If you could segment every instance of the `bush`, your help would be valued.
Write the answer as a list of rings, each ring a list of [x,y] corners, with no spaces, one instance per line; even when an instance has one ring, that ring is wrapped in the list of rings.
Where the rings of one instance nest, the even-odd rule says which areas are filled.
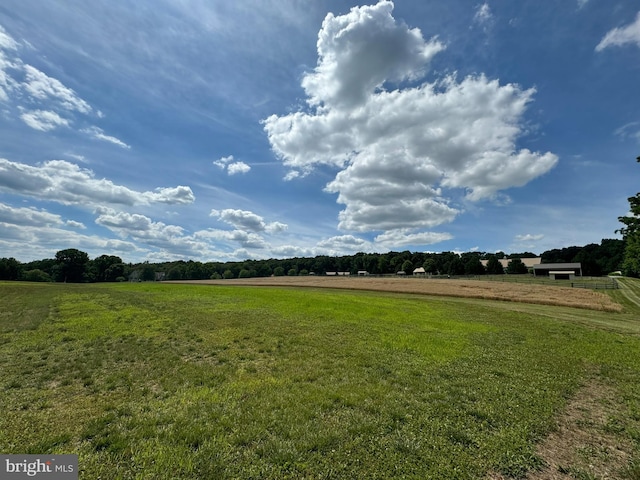
[[[51,282],[52,280],[51,276],[45,272],[39,269],[33,269],[23,273],[23,280],[31,282]]]
[[[251,274],[249,270],[243,269],[239,272],[238,278],[250,278],[251,276]]]
[[[234,277],[234,275],[232,271],[230,270],[226,270],[223,275],[223,278],[226,279],[233,279]]]

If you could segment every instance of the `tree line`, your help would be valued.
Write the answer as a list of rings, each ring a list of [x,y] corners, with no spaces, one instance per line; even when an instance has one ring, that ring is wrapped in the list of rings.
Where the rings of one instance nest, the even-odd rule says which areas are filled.
[[[360,253],[344,256],[321,256],[283,259],[251,260],[236,262],[220,262],[178,261],[155,263],[125,263],[119,256],[103,255],[90,259],[87,253],[74,249],[67,249],[57,252],[54,258],[22,263],[12,258],[0,258],[0,280],[13,280],[78,283],[132,281],[220,279],[278,276],[323,275],[329,272],[348,272],[354,276],[361,270],[373,275],[395,274],[402,272],[411,275],[416,267],[423,267],[428,275],[454,275],[515,274],[527,273],[527,268],[520,259],[539,257],[531,252],[511,253],[466,252],[461,254],[454,252],[429,253],[408,251],[380,253]],[[540,255],[543,263],[562,263],[581,262],[584,276],[601,276],[621,269],[625,262],[625,240],[603,239],[600,244],[591,244],[581,247],[575,246],[545,251]],[[509,259],[506,271],[500,263],[500,259]],[[487,260],[487,266],[483,265],[482,260]]]

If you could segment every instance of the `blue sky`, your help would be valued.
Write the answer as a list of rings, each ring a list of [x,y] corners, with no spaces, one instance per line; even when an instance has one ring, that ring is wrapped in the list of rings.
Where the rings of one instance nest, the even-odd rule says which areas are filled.
[[[402,0],[365,3],[331,0],[66,1],[6,0],[0,6],[0,256],[26,261],[53,257],[58,250],[75,247],[94,257],[103,254],[118,255],[128,262],[178,260],[218,261],[395,251],[542,251],[616,238],[617,217],[628,213],[627,198],[640,190],[640,171],[634,159],[640,152],[640,0],[587,0],[524,1]]]

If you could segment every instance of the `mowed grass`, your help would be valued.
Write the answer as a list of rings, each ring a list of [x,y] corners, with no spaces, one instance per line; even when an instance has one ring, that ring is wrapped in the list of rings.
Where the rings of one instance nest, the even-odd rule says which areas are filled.
[[[535,312],[515,311],[500,303],[352,291],[150,284],[74,285],[0,283],[0,453],[78,453],[82,479],[354,478],[482,479],[492,472],[517,478],[544,466],[535,446],[555,426],[555,418],[580,387],[594,378],[616,391],[621,405],[609,412],[610,433],[633,447],[627,462],[611,478],[636,478],[640,471],[640,337],[600,328],[598,322],[585,321],[581,310],[563,309],[562,320],[553,319],[553,307],[536,306]],[[610,318],[620,314],[590,312],[586,318]]]

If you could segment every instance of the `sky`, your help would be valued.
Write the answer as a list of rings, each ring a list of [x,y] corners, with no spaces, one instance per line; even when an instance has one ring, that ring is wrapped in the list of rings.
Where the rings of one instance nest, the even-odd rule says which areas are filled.
[[[207,262],[397,251],[432,252],[534,252],[619,238],[617,217],[629,213],[627,198],[640,190],[640,168],[634,159],[640,154],[640,0],[547,0],[487,0],[401,0],[364,3],[339,0],[223,0],[83,1],[4,0],[0,6],[0,257],[13,257],[22,262],[54,257],[57,251],[77,247],[91,256],[117,255],[127,262],[190,260]]]

